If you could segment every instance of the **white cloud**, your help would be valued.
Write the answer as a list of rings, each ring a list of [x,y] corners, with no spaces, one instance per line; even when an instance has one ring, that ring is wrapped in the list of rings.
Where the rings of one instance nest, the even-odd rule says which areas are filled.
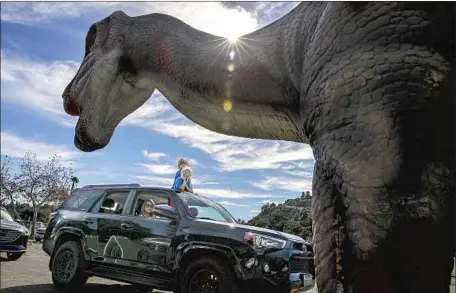
[[[158,119],[145,125],[138,125],[172,137],[178,138],[183,143],[199,149],[211,155],[213,159],[219,163],[221,171],[253,170],[256,169],[275,169],[284,167],[293,162],[292,169],[303,160],[313,160],[313,154],[311,148],[307,145],[281,141],[268,141],[256,139],[249,139],[224,135],[210,131],[192,122],[180,114],[180,119],[172,124]],[[171,112],[178,112],[174,108]],[[193,135],[186,135],[189,133]]]
[[[228,189],[221,189],[199,188],[195,188],[194,192],[211,198],[230,198],[234,199],[239,198],[265,198],[274,197],[270,195],[272,194],[263,193],[265,194],[259,193],[246,193]]]
[[[243,207],[247,207],[248,205],[233,203],[235,202],[224,201],[221,201],[217,202],[224,206],[228,206]]]
[[[251,185],[264,190],[272,190],[270,189],[279,190],[289,191],[296,192],[302,192],[306,190],[312,190],[312,181],[308,179],[309,180],[304,180],[298,177],[293,178],[287,177],[276,177],[266,176],[267,179],[250,182]]]
[[[77,118],[66,115],[63,109],[63,101],[61,95],[68,82],[72,79],[78,68],[79,64],[71,61],[53,62],[44,62],[33,60],[15,55],[10,55],[2,50],[1,55],[1,86],[2,103],[6,101],[19,104],[30,108],[36,112],[53,118],[60,122],[69,125],[76,125]]]
[[[161,153],[148,152],[147,150],[143,150],[143,156],[153,161],[159,161],[161,157],[162,158],[168,157],[167,156],[167,154],[163,153],[159,152]]]
[[[38,3],[34,2],[22,3],[15,2],[13,3],[2,3],[1,17],[2,21],[26,24],[33,24],[55,20],[69,19],[91,14],[97,14],[98,20],[107,16],[115,10],[122,10],[131,16],[142,15],[152,13],[163,13],[171,15],[182,20],[197,29],[213,34],[226,37],[237,36],[248,33],[254,30],[258,27],[258,20],[244,9],[228,9],[220,3],[214,2],[144,2],[78,2]]]
[[[21,158],[28,152],[36,153],[36,158],[43,161],[47,160],[55,154],[59,156],[61,161],[65,163],[75,163],[71,160],[80,155],[80,152],[70,151],[65,145],[50,144],[42,142],[32,139],[23,138],[13,133],[5,131],[1,131],[1,154],[9,156],[15,158]]]
[[[147,164],[141,163],[140,165],[144,167],[146,172],[149,173],[161,175],[168,175],[175,174],[177,170],[176,167],[173,166],[168,164]],[[173,177],[172,177],[173,179],[175,178]]]
[[[216,176],[204,174],[200,175],[198,174],[194,174],[192,180],[192,184],[197,187],[199,186],[210,185],[216,185],[220,184],[219,179],[220,181],[220,176]]]
[[[156,176],[152,176],[138,175],[136,176],[132,176],[132,179],[134,179],[136,184],[137,183],[145,186],[149,186],[164,187],[169,188],[173,185],[174,179],[172,178],[167,178]]]

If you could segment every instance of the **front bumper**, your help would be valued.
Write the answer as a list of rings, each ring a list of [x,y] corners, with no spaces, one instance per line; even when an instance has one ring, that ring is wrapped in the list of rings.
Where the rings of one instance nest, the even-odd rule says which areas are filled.
[[[27,250],[28,240],[28,236],[24,235],[20,235],[16,240],[10,242],[4,241],[0,241],[0,251],[3,252],[24,252]]]
[[[239,267],[242,272],[242,279],[248,282],[262,283],[270,287],[280,288],[282,290],[274,290],[274,292],[298,293],[309,291],[315,287],[315,270],[312,254],[307,255],[301,252],[290,249],[282,249],[270,252],[265,252],[257,251],[256,255],[250,255],[250,257],[241,259]]]
[[[314,276],[308,273],[290,273],[289,278],[290,293],[298,293],[305,292],[314,288],[315,286],[315,280]]]

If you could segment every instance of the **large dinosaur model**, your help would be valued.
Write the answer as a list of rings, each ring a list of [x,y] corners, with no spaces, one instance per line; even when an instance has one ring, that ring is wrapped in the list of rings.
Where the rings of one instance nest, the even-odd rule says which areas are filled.
[[[212,131],[240,137],[291,141],[310,144],[316,160],[313,181],[313,228],[317,283],[319,292],[386,293],[448,292],[455,248],[455,160],[454,123],[455,81],[455,3],[391,2],[304,2],[278,21],[240,38],[234,46],[226,39],[199,31],[170,16],[159,14],[130,17],[118,11],[91,26],[86,38],[85,56],[78,72],[62,94],[67,114],[80,116],[75,131],[75,145],[82,151],[91,152],[106,146],[120,121],[138,108],[158,89],[177,110],[196,123]]]

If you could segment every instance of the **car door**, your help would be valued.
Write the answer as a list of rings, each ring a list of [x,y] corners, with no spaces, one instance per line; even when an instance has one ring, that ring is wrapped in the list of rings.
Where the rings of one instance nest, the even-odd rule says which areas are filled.
[[[171,211],[175,209],[168,205],[170,196],[166,191],[150,189],[139,189],[134,194],[131,207],[125,217],[123,217],[124,221],[121,226],[123,239],[128,239],[131,249],[129,253],[124,253],[124,260],[130,262],[130,265],[156,271],[169,273],[170,266],[169,265],[170,259],[167,255],[172,255],[172,241],[177,229],[179,219],[166,216],[144,217],[139,215],[142,203],[147,199],[153,199],[156,205],[156,209]],[[159,215],[159,213],[154,214]]]
[[[116,264],[122,264],[118,261],[122,259],[125,248],[119,240],[122,237],[121,232],[122,217],[125,212],[124,208],[127,204],[129,196],[133,191],[126,189],[124,190],[108,190],[102,195],[100,199],[88,213],[83,218],[84,223],[88,230],[95,231],[87,239],[88,250],[92,261]]]

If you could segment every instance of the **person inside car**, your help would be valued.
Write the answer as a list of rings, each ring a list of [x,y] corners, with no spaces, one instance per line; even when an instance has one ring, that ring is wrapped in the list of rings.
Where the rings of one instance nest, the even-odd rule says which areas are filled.
[[[146,199],[142,205],[141,210],[141,211],[139,215],[141,217],[154,217],[153,213],[154,211],[155,206],[155,202],[151,199],[147,199],[147,201]]]
[[[191,192],[193,193],[193,187],[191,181],[192,173],[192,169],[188,166],[184,166],[181,171],[180,177],[176,178],[176,179],[172,188],[176,190]]]

